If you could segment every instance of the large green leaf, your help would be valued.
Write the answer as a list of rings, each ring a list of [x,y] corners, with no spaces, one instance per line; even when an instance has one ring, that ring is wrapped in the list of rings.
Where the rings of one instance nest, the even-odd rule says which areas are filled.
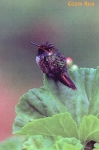
[[[66,107],[63,106],[61,102],[60,102],[56,99],[56,95],[52,95],[52,94],[47,87],[42,86],[41,88],[37,89],[36,88],[29,90],[29,92],[23,95],[20,99],[20,101],[16,108],[16,112],[19,114],[24,114],[24,115],[29,117],[30,118],[41,118],[47,116],[53,116],[51,115],[59,113],[63,111],[64,112],[66,111]]]
[[[79,127],[77,127],[77,123],[73,120],[69,113],[60,113],[62,114],[53,115],[52,117],[48,117],[40,119],[36,119],[35,121],[28,123],[23,127],[22,127],[20,131],[16,132],[18,134],[30,136],[33,135],[37,135],[39,134],[45,136],[49,139],[50,135],[52,137],[58,137],[60,136],[66,138],[66,137],[70,138],[75,137],[75,138],[80,140],[83,145],[83,147],[86,147],[86,150],[92,148],[95,142],[99,142],[99,119],[95,116],[92,115],[86,116],[83,117]],[[63,146],[66,147],[62,149],[64,149],[68,147],[69,150],[70,146],[72,149],[77,147],[74,146],[76,145],[71,145],[71,143],[67,143]],[[62,147],[61,143],[59,141],[58,146],[61,147]],[[90,142],[90,144],[86,144],[89,142]],[[78,147],[77,149],[79,149]],[[57,144],[56,145],[57,147]]]
[[[98,108],[99,102],[99,67],[96,68],[98,69],[88,68],[84,68],[78,69],[72,72],[73,71],[70,71],[68,72],[71,78],[74,82],[77,88],[77,90],[75,91],[65,86],[59,82],[53,82],[53,79],[46,76],[45,75],[44,81],[44,85],[54,94],[52,95],[56,95],[58,100],[65,106],[72,116],[75,121],[79,124],[80,123],[83,116],[86,115],[90,114],[97,115],[98,117],[99,113],[99,106]]]
[[[38,119],[32,122],[27,123],[24,127],[22,127],[20,131],[16,132],[17,133],[23,135],[30,135],[28,136],[34,135],[38,135],[38,134],[46,136],[55,136],[70,137],[74,137],[78,138],[77,124],[76,123],[71,117],[69,113],[63,113],[55,115],[54,115],[51,117],[47,117],[42,119]]]
[[[47,136],[49,142],[50,135],[52,137],[57,137],[61,136],[61,138],[74,138],[81,141],[86,150],[88,149],[92,149],[93,146],[94,148],[94,143],[99,141],[99,66],[97,69],[89,68],[82,68],[74,71],[70,71],[68,72],[71,79],[72,79],[75,84],[77,88],[77,90],[75,91],[69,88],[51,77],[44,75],[44,86],[38,89],[32,89],[27,93],[20,98],[20,102],[19,103],[16,107],[16,111],[18,115],[15,120],[14,127],[14,133],[19,134],[30,136],[36,135]],[[80,150],[82,146],[80,147],[71,143],[66,142],[65,143],[63,139],[62,140],[61,142],[56,140],[57,141],[52,142],[52,146],[49,147],[48,150],[71,149]],[[47,148],[43,146],[42,150],[44,150]],[[32,145],[30,144],[30,150]],[[97,148],[97,144],[95,148],[96,150]]]
[[[52,77],[47,77],[49,76],[44,75],[44,86],[38,89],[32,89],[27,93],[20,98],[20,102],[19,103],[16,107],[16,111],[18,115],[16,118],[14,125],[14,133],[18,132],[16,131],[21,131],[21,127],[22,128],[28,124],[28,122],[32,122],[29,124],[32,124],[35,119],[44,118],[50,116],[50,117],[56,114],[65,113],[65,112],[69,112],[74,120],[78,125],[79,126],[82,120],[83,116],[88,115],[93,115],[98,117],[99,115],[99,67],[97,69],[89,68],[84,68],[78,69],[72,72],[73,71],[68,71],[70,77],[73,81],[75,84],[77,88],[77,90],[75,91],[69,88],[58,81],[53,79]],[[52,125],[51,123],[50,126]]]
[[[58,113],[65,112],[67,111],[66,107],[59,101],[57,100],[56,95],[53,95],[49,90],[49,89],[43,86],[44,87],[42,87],[38,89],[33,89],[29,90],[29,92],[25,94],[20,98],[20,102],[19,103],[16,107],[16,111],[18,115],[15,119],[14,127],[14,131],[17,131],[21,129],[21,127],[22,127],[28,122],[38,118],[43,118],[49,116],[51,116]]]

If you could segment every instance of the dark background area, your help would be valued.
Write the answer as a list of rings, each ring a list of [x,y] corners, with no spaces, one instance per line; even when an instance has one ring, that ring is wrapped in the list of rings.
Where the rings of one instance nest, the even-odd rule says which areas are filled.
[[[11,135],[12,131],[12,125],[14,121],[15,115],[16,117],[15,110],[15,105],[18,103],[20,96],[32,88],[38,88],[43,85],[43,78],[42,73],[36,63],[35,59],[37,52],[37,48],[30,44],[31,40],[38,44],[40,44],[46,41],[50,41],[55,44],[58,49],[62,53],[67,57],[69,56],[73,58],[74,63],[78,65],[78,67],[91,67],[96,68],[99,64],[99,3],[97,0],[89,1],[90,2],[94,2],[95,6],[89,7],[82,6],[72,7],[68,6],[68,0],[61,0],[63,1],[55,0],[49,0],[51,1],[43,0],[19,0],[15,1],[11,0],[7,1],[5,0],[1,0],[0,5],[0,140],[3,140]]]

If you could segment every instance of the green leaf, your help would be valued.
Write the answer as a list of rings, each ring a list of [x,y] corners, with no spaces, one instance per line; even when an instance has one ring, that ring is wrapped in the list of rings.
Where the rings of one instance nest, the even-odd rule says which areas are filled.
[[[16,133],[24,135],[38,135],[38,134],[46,136],[55,136],[70,137],[74,137],[78,138],[77,124],[76,123],[72,118],[69,113],[60,113],[62,114],[53,115],[52,117],[48,117],[41,119],[34,120],[33,122],[28,123],[23,127],[22,128],[20,131],[16,132]]]
[[[36,150],[40,149],[41,150],[82,150],[83,146],[80,141],[75,138],[68,138],[58,137],[54,139],[51,137],[44,137],[40,135],[35,135],[37,136],[31,136],[28,140],[24,142],[22,148],[26,150],[30,150],[34,149]]]
[[[23,143],[22,149],[29,150],[40,150],[38,149],[43,150],[53,150],[52,146],[53,144],[53,139],[50,137],[46,138],[48,137],[44,137],[40,135],[35,135],[37,136],[30,136],[28,140]]]
[[[20,98],[20,102],[19,103],[16,107],[16,112],[18,115],[15,120],[14,127],[13,125],[13,130],[16,131],[20,130],[21,128],[22,127],[28,122],[38,118],[43,118],[49,116],[51,116],[58,113],[65,112],[67,111],[65,106],[55,98],[57,97],[51,93],[47,88],[43,86],[44,87],[42,87],[38,89],[33,89],[29,90],[29,92],[25,94]]]
[[[51,92],[52,93],[57,96],[58,100],[61,101],[71,114],[73,118],[78,124],[80,123],[83,116],[89,114],[98,115],[99,113],[99,107],[98,109],[99,101],[99,67],[96,68],[98,69],[88,68],[84,68],[78,69],[72,72],[73,71],[70,71],[68,72],[71,78],[74,82],[77,88],[77,90],[75,91],[65,86],[59,82],[53,82],[53,79],[46,76],[45,76],[44,80],[44,84]]]
[[[5,141],[0,143],[0,150],[22,150],[21,147],[22,149],[22,145],[24,138],[18,137],[13,137],[11,138],[10,138]]]
[[[84,116],[80,125],[79,134],[80,132],[80,140],[83,142],[81,143],[86,143],[86,141],[94,141],[99,142],[99,119],[97,117],[90,115],[88,116]]]
[[[72,127],[74,125],[71,125],[73,121],[74,120],[80,128],[80,138],[84,143],[86,140],[97,140],[98,142],[98,129],[96,125],[94,128],[87,131],[88,126],[90,128],[89,124],[87,120],[87,119],[91,120],[89,118],[85,119],[83,117],[87,115],[92,115],[97,116],[94,121],[98,122],[99,114],[99,67],[96,68],[98,69],[88,68],[84,68],[78,69],[72,72],[73,71],[68,71],[68,74],[75,84],[77,88],[77,90],[75,91],[69,88],[51,77],[44,75],[44,86],[38,89],[33,89],[31,90],[20,98],[20,102],[19,103],[16,107],[16,111],[18,115],[15,121],[14,126],[14,133],[31,134],[29,135],[35,134],[56,135],[62,135],[63,137],[78,137],[77,128],[77,127],[70,132],[64,132],[60,126],[60,119],[57,119],[57,114],[68,112],[67,119],[71,115],[73,119],[70,121],[68,119],[68,126]],[[47,129],[45,131],[43,124],[45,120],[46,126],[47,124]],[[51,130],[55,128],[55,122],[57,126],[56,131]],[[86,122],[88,123],[87,127],[85,123]],[[42,124],[43,128],[41,128],[40,124],[41,126]],[[94,130],[97,130],[95,134]],[[84,130],[85,133],[83,133],[83,128]],[[75,136],[74,135],[74,130],[75,130]],[[56,119],[57,121],[53,120]],[[64,128],[65,130],[65,125]],[[35,131],[33,130],[36,129]],[[92,138],[93,135],[93,139]]]
[[[75,138],[61,138],[60,140],[56,141],[56,142],[53,147],[55,150],[83,150],[83,146],[80,141]]]
[[[94,145],[94,149],[92,150],[99,150],[99,143],[95,143]]]

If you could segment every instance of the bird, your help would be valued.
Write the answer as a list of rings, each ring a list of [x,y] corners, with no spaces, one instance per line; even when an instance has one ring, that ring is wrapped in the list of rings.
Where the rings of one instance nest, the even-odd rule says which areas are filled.
[[[38,47],[38,54],[36,56],[36,62],[42,71],[44,73],[49,76],[51,75],[63,84],[68,87],[74,90],[76,90],[77,89],[75,85],[71,79],[70,78],[68,74],[68,71],[66,61],[66,57],[58,51],[59,50],[55,47],[56,46],[48,41],[44,42],[43,44],[39,45],[33,42],[30,43]]]

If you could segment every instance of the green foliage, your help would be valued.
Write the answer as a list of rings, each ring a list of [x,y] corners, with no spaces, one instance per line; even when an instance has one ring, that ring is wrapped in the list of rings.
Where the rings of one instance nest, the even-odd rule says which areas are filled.
[[[62,139],[58,140],[57,141],[54,145],[53,148],[54,146],[55,150],[80,150],[84,147],[83,146],[80,141],[75,138],[60,138]]]
[[[1,142],[0,145],[0,150],[21,150],[22,148],[22,143],[24,140],[24,138],[20,137],[16,138],[18,137],[12,137],[14,138],[10,138],[5,141],[6,142]]]
[[[95,148],[92,150],[99,150],[99,143],[95,143],[94,146]]]
[[[69,75],[75,84],[78,89],[75,91],[65,86],[51,77],[44,75],[44,85],[38,89],[32,89],[21,97],[19,102],[16,108],[17,116],[14,123],[13,128],[13,133],[16,134],[23,135],[28,138],[23,144],[23,150],[30,150],[34,149],[37,150],[39,149],[44,150],[48,149],[49,150],[86,150],[90,150],[94,148],[94,150],[98,150],[99,148],[99,92],[99,66],[97,69],[89,68],[84,68],[78,69],[74,71],[69,71]]]
[[[19,117],[16,120],[14,126],[18,127],[18,128],[23,126],[28,122],[35,119],[42,118],[54,115],[58,113],[66,112],[70,113],[72,117],[77,123],[79,125],[81,121],[83,116],[92,114],[98,117],[99,115],[99,107],[98,109],[99,103],[99,66],[97,69],[89,68],[84,68],[78,69],[73,72],[69,70],[69,74],[76,85],[77,86],[77,90],[75,91],[65,86],[59,82],[58,81],[54,81],[50,76],[50,78],[45,75],[44,76],[44,86],[40,87],[39,89],[35,89],[35,88],[30,90],[20,98],[20,101],[16,108],[16,111]],[[18,129],[14,128],[15,132]]]
[[[17,133],[23,135],[30,135],[28,136],[34,135],[38,135],[38,134],[46,136],[57,136],[61,135],[63,137],[74,137],[78,138],[77,124],[76,123],[71,117],[69,113],[60,113],[62,114],[53,115],[52,117],[48,117],[41,119],[36,119],[35,121],[27,123],[24,127],[22,127],[20,131],[16,132]],[[57,124],[57,128],[56,126]]]
[[[38,150],[39,149],[44,150],[49,149],[47,150],[51,149],[49,148],[52,147],[53,139],[51,138],[47,138],[45,137],[44,139],[44,137],[40,135],[35,135],[37,136],[30,136],[28,140],[25,142],[23,144],[22,148],[26,150],[32,150],[33,149]]]
[[[56,141],[56,143],[53,138],[48,138],[41,136],[32,136],[27,140],[29,141],[26,141],[23,145],[23,149],[28,150],[33,150],[31,149],[39,150],[37,149],[46,150],[66,150],[66,149],[70,150],[74,149],[72,150],[80,150],[84,147],[83,146],[80,141],[75,138],[64,138],[58,137]]]
[[[80,140],[84,143],[87,141],[91,141],[92,140],[98,142],[99,142],[99,119],[96,117],[92,115],[88,115],[90,116],[84,116],[80,125],[79,134],[80,132]]]

